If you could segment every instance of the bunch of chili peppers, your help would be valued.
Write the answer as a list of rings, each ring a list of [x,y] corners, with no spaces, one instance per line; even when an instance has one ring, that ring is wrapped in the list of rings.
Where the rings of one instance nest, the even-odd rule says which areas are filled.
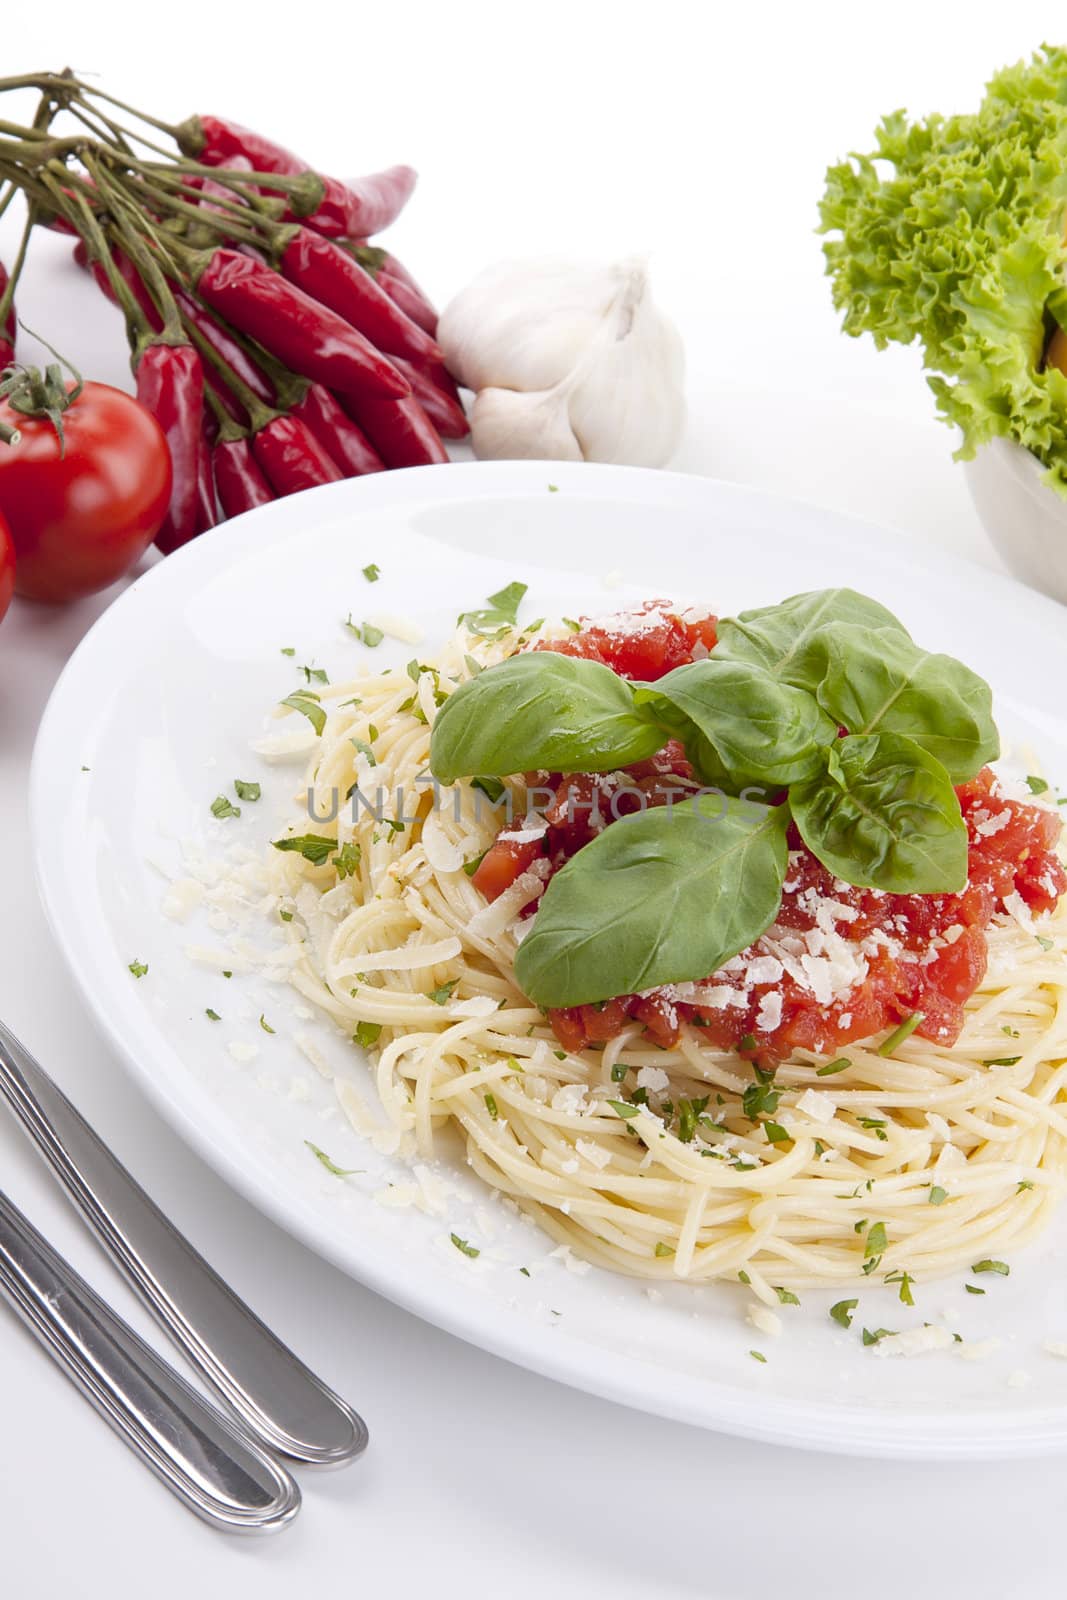
[[[138,399],[156,416],[167,438],[174,469],[173,501],[155,543],[168,553],[226,517],[315,485],[372,472],[447,461],[442,437],[461,438],[468,430],[456,388],[435,341],[436,313],[400,261],[370,240],[394,220],[412,193],[416,173],[403,165],[348,183],[313,172],[297,156],[259,135],[212,115],[170,126],[62,73],[0,80],[0,89],[36,88],[42,97],[32,127],[0,121],[0,213],[20,190],[28,202],[27,223],[10,280],[0,265],[0,368],[14,359],[14,293],[34,225],[76,235],[75,256],[124,314]],[[59,137],[51,124],[61,110],[74,118],[75,132]],[[135,119],[148,134],[116,120],[116,113]],[[160,133],[177,148],[159,146]]]

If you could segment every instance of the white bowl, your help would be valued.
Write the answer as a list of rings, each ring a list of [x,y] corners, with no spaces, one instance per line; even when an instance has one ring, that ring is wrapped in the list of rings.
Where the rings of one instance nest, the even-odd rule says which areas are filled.
[[[982,447],[974,459],[963,464],[970,492],[982,523],[1011,573],[1030,585],[1067,605],[1067,502],[1044,482],[1045,469],[1033,454],[1015,441],[999,438]]]

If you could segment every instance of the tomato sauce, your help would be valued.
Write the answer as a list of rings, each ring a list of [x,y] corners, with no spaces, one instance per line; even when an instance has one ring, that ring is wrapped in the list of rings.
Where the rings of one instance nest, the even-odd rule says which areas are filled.
[[[647,1039],[667,1049],[677,1044],[684,1023],[701,1028],[709,1044],[764,1061],[782,1059],[799,1047],[827,1055],[920,1013],[919,1035],[950,1046],[961,1033],[965,1003],[984,979],[987,965],[986,930],[996,912],[1012,908],[1038,914],[1051,910],[1067,889],[1067,876],[1055,851],[1063,823],[1049,808],[1009,797],[989,767],[957,789],[969,836],[969,882],[958,895],[893,895],[835,880],[791,828],[789,865],[776,924],[754,945],[701,984],[681,984],[548,1013],[560,1043],[570,1051],[610,1040],[624,1030],[639,1027]],[[547,775],[556,797],[544,813],[548,828],[542,838],[519,842],[504,835],[489,849],[472,878],[475,886],[492,901],[543,856],[552,874],[612,821],[697,786],[681,746],[671,741],[655,757],[614,774]],[[637,609],[636,632],[628,615],[585,626],[568,639],[538,646],[602,662],[624,676],[650,682],[715,646],[715,618],[671,611],[666,601],[652,601]],[[537,910],[534,898],[522,914]]]

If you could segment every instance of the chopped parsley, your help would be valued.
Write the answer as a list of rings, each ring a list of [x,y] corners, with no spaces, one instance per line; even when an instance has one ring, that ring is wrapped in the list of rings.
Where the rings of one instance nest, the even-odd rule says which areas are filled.
[[[310,1141],[305,1139],[304,1143],[324,1168],[334,1176],[343,1177],[362,1171],[362,1169],[342,1169],[337,1166],[324,1151]]]
[[[261,785],[257,782],[244,780],[237,778],[234,782],[234,790],[240,800],[248,802],[257,802],[261,797]]]
[[[934,1205],[942,1205],[948,1197],[947,1192],[944,1188],[938,1185],[931,1185],[928,1196],[928,1203]]]
[[[776,1122],[767,1121],[762,1124],[766,1139],[773,1144],[790,1140],[792,1137],[786,1129]]]
[[[349,840],[333,858],[332,863],[339,879],[343,880],[355,875],[361,860],[361,847],[357,842]]]
[[[1009,1067],[1015,1065],[1022,1059],[1020,1055],[1006,1058],[997,1058],[984,1061],[983,1064],[987,1067]]]
[[[514,580],[496,593],[488,597],[486,608],[459,614],[456,626],[465,626],[469,632],[478,636],[496,638],[516,625],[518,609],[527,592],[527,585]]]
[[[623,1062],[618,1062],[612,1066],[611,1073],[611,1081],[615,1083],[622,1083],[625,1079],[629,1069]]]
[[[977,1263],[972,1265],[971,1270],[974,1274],[991,1273],[1006,1277],[1010,1275],[1010,1268],[1004,1261],[985,1258]]]
[[[766,1356],[760,1351],[752,1348],[748,1353],[752,1359],[762,1364],[766,1364],[767,1360]]]
[[[886,1123],[884,1119],[869,1117],[858,1117],[857,1121],[863,1129],[874,1132],[877,1140],[888,1142],[888,1135],[886,1131]]]
[[[350,742],[357,752],[364,756],[368,763],[369,767],[373,768],[377,766],[377,758],[371,746],[368,742],[352,737]]]
[[[473,1259],[480,1255],[480,1249],[474,1246],[453,1232],[450,1235],[451,1242],[458,1250],[466,1256]]]
[[[1044,778],[1034,775],[1028,775],[1025,779],[1030,791],[1034,795],[1040,795],[1046,793],[1049,788],[1049,784]]]
[[[128,969],[135,978],[139,979],[146,975],[149,969],[147,965],[136,958],[128,964]]]
[[[495,1097],[490,1091],[484,1094],[484,1103],[491,1119],[495,1121],[498,1120],[499,1114],[498,1106]]]
[[[740,1282],[744,1285],[749,1286],[751,1283],[750,1275],[743,1269],[739,1270],[737,1275]]]
[[[279,919],[287,923],[292,921],[294,914],[292,911],[284,909],[279,909]]]
[[[377,582],[380,577],[380,567],[375,563],[371,563],[361,569],[363,577],[370,583]]]
[[[852,1315],[858,1303],[858,1298],[840,1300],[830,1308],[829,1315],[831,1319],[846,1329],[850,1327],[852,1322]]]
[[[631,1120],[637,1116],[642,1107],[638,1105],[616,1100],[610,1100],[606,1102],[614,1109],[619,1117],[625,1120]]]
[[[914,1307],[914,1301],[912,1290],[914,1279],[905,1271],[901,1270],[888,1274],[885,1280],[887,1284],[899,1284],[899,1298],[902,1303],[910,1307]]]
[[[799,1306],[800,1302],[796,1294],[786,1288],[778,1286],[774,1286],[775,1292],[781,1305],[792,1305]]]
[[[851,1059],[844,1057],[840,1057],[816,1069],[816,1075],[821,1077],[834,1075],[843,1071],[851,1066]]]
[[[707,1107],[709,1095],[690,1100],[682,1098],[679,1102],[678,1115],[678,1137],[681,1142],[689,1143],[693,1140],[696,1130],[698,1119]]]
[[[581,623],[574,619],[568,617],[564,617],[560,620],[574,633],[579,633],[581,630]]]
[[[883,1042],[878,1048],[878,1054],[883,1057],[891,1056],[897,1048],[907,1040],[915,1031],[924,1019],[924,1012],[915,1012],[901,1023]]]
[[[1020,1193],[1026,1190],[1032,1190],[1035,1186],[1033,1180],[1020,1180],[1017,1186],[1017,1193]]]
[[[271,1026],[266,1020],[264,1014],[261,1014],[259,1021],[259,1025],[264,1032],[272,1035],[276,1033],[276,1029]]]
[[[315,695],[308,691],[297,691],[282,700],[281,704],[306,716],[312,724],[317,735],[322,736],[326,720],[326,712]]]
[[[776,1110],[780,1100],[780,1093],[771,1086],[771,1081],[766,1074],[757,1073],[757,1081],[747,1086],[742,1095],[742,1108],[745,1116],[754,1122],[762,1112],[771,1115]]]
[[[294,657],[296,652],[294,647],[281,647],[280,653],[284,656],[290,657]]]
[[[985,1289],[973,1284],[968,1283],[964,1286],[967,1293],[974,1295],[983,1295],[986,1293]]]
[[[447,982],[429,994],[428,998],[438,1006],[444,1006],[450,1000],[459,980],[455,979]]]
[[[205,1013],[208,1019],[217,1022],[221,1021],[221,1016],[211,1008],[207,1008]]]
[[[1045,952],[1051,951],[1054,947],[1054,941],[1050,938],[1043,936],[1037,935],[1037,942]]]
[[[353,1037],[355,1042],[364,1048],[369,1048],[376,1044],[382,1031],[382,1024],[362,1021],[357,1024],[355,1033]]]
[[[331,852],[336,849],[336,840],[316,835],[309,834],[290,836],[280,840],[272,841],[273,847],[281,851],[290,851],[300,853],[311,865],[320,866],[325,864]]]
[[[559,493],[558,485],[552,484],[547,484],[548,492],[553,493]]]
[[[304,665],[297,668],[297,670],[305,675],[305,680],[308,685],[313,681],[322,684],[328,684],[329,680],[328,675],[325,669]]]
[[[657,1241],[654,1250],[655,1257],[660,1258],[672,1257],[675,1253],[674,1248],[662,1241]]]
[[[215,818],[222,819],[241,816],[240,807],[235,807],[225,795],[219,794],[211,804],[210,809]]]
[[[481,854],[464,863],[463,870],[468,877],[473,877],[484,859],[488,851],[483,851]]]
[[[884,1222],[875,1222],[868,1230],[866,1240],[866,1248],[868,1255],[884,1251],[887,1243],[886,1228]]]
[[[380,645],[385,636],[384,631],[370,622],[355,623],[350,612],[345,620],[344,625],[353,636],[367,647],[374,648]]]
[[[879,1343],[883,1338],[895,1336],[894,1330],[890,1330],[885,1328],[879,1328],[872,1331],[863,1327],[862,1334],[862,1342],[864,1346],[870,1346]]]

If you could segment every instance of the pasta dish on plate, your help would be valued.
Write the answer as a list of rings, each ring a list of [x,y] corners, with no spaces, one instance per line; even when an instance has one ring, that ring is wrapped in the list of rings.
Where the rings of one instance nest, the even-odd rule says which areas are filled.
[[[581,1258],[648,1279],[741,1280],[769,1303],[800,1286],[917,1281],[975,1262],[992,1270],[1048,1222],[1067,1166],[1067,923],[1060,812],[1043,777],[1012,780],[992,768],[1000,752],[988,685],[959,661],[921,649],[885,607],[850,590],[821,590],[723,620],[704,607],[658,600],[610,617],[518,624],[519,584],[464,617],[437,658],[292,695],[286,705],[315,726],[304,813],[270,849],[272,886],[288,937],[301,947],[292,982],[369,1054],[381,1105],[407,1151],[425,1158],[446,1126],[460,1131],[471,1168]]]

